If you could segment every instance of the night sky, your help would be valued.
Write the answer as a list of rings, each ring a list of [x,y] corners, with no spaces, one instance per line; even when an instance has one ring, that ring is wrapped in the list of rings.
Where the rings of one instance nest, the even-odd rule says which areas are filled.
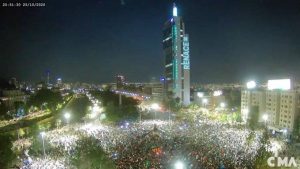
[[[129,81],[147,82],[152,77],[158,77],[163,75],[162,27],[164,22],[172,16],[172,0],[40,0],[46,3],[46,7],[4,7],[0,6],[0,77],[15,77],[21,81],[40,81],[46,70],[50,70],[52,78],[62,77],[64,81],[76,82],[76,81],[97,83],[114,81],[115,74],[124,74]],[[176,2],[179,9],[179,15],[183,16],[186,27],[186,32],[190,35],[191,63],[191,81],[204,83],[241,82],[253,78],[263,81],[269,78],[280,78],[290,76],[299,79],[300,71],[300,0],[178,0]],[[6,0],[7,3],[13,0]]]

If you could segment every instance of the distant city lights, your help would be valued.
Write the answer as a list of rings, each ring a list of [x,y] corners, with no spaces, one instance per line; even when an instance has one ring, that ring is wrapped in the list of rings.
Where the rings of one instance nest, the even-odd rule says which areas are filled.
[[[215,91],[213,92],[213,96],[220,96],[224,93],[220,90]]]

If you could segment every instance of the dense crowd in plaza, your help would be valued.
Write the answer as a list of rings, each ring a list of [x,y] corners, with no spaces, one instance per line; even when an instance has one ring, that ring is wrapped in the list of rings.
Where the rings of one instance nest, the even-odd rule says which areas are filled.
[[[102,148],[115,163],[118,169],[137,168],[173,168],[175,161],[180,161],[188,168],[253,168],[255,164],[255,159],[259,157],[258,150],[263,146],[261,143],[262,133],[258,131],[254,132],[252,140],[247,139],[251,132],[244,128],[229,127],[228,125],[207,120],[203,120],[193,124],[180,122],[169,123],[164,121],[145,121],[141,123],[125,123],[119,126],[110,126],[95,122],[82,125],[80,124],[69,125],[62,128],[46,132],[45,137],[45,141],[52,147],[53,151],[47,153],[47,158],[52,160],[49,164],[54,168],[62,168],[68,166],[67,159],[72,156],[81,138],[92,138],[97,140],[99,148]],[[41,159],[32,157],[32,162],[23,165],[33,169],[38,168],[44,168],[44,163]]]
[[[254,163],[258,150],[262,146],[260,143],[261,133],[255,133],[254,140],[248,143],[247,141],[250,131],[231,128],[218,123],[211,124],[203,123],[191,126],[176,123],[170,126],[166,125],[162,127],[157,127],[157,130],[153,130],[149,132],[149,130],[141,130],[141,132],[135,132],[135,135],[131,134],[131,141],[121,144],[117,148],[117,152],[122,152],[119,159],[116,160],[118,168],[141,168],[145,167],[162,168],[170,168],[177,160],[182,161],[189,168],[217,168],[221,167],[228,168],[251,168],[255,165]]]
[[[61,158],[62,159],[54,159],[50,157],[46,157],[48,158],[37,158],[31,161],[27,159],[25,161],[25,165],[20,169],[64,169],[71,168],[64,165],[68,162],[65,162],[65,159]],[[30,160],[30,157],[29,158]]]

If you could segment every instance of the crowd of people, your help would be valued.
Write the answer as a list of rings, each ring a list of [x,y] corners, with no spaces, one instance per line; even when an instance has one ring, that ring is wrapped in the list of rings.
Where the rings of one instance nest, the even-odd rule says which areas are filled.
[[[51,131],[46,134],[45,133],[45,138],[49,144],[53,147],[61,150],[69,155],[74,151],[76,147],[76,143],[80,138],[80,137],[79,133],[74,132],[74,130],[75,128],[71,126],[72,127],[67,127],[60,129]]]
[[[258,156],[258,150],[263,146],[260,141],[262,136],[261,133],[255,133],[254,138],[250,141],[246,141],[250,134],[249,130],[230,128],[219,123],[213,123],[209,124],[205,122],[195,125],[190,125],[177,123],[173,123],[170,127],[168,124],[151,130],[143,130],[143,126],[138,126],[140,127],[135,134],[130,133],[131,139],[130,141],[118,145],[116,149],[120,157],[116,160],[117,168],[142,168],[146,167],[159,168],[171,168],[176,161],[181,161],[189,168],[253,168],[255,164],[255,160]]]
[[[65,159],[54,159],[50,157],[44,158],[36,158],[33,160],[29,157],[27,157],[26,161],[25,159],[25,164],[20,168],[23,169],[67,169],[71,167],[68,166],[64,164],[66,164]]]
[[[32,144],[32,140],[29,138],[21,138],[13,142],[12,147],[11,149],[16,152],[17,151],[19,152],[24,150],[30,148],[30,147]]]
[[[115,163],[117,168],[121,169],[134,168],[171,168],[176,161],[180,161],[188,168],[253,168],[255,165],[255,159],[260,157],[259,150],[263,145],[261,142],[262,136],[262,132],[254,132],[250,141],[250,131],[244,128],[230,127],[221,123],[204,120],[193,124],[180,122],[175,122],[171,123],[164,121],[145,121],[141,123],[126,123],[121,126],[110,126],[99,123],[80,124],[70,125],[47,132],[44,138],[46,143],[57,151],[47,152],[47,157],[51,162],[46,164],[60,168],[66,167],[70,164],[65,161],[71,156],[78,145],[78,141],[83,138],[92,138],[97,140],[99,148],[102,148],[106,153]],[[32,162],[26,165],[33,169],[46,167],[44,160],[37,158],[32,158]],[[62,152],[63,156],[53,156],[53,152]]]

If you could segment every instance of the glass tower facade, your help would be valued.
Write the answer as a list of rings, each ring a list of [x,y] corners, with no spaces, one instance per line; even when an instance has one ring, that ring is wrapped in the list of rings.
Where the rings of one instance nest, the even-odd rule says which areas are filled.
[[[173,15],[171,19],[167,21],[164,25],[163,32],[163,47],[165,58],[165,93],[166,97],[171,98],[171,97],[180,99],[180,102],[185,105],[190,104],[190,72],[189,37],[185,32],[185,28],[184,23],[182,19],[178,14],[177,8],[174,3],[173,10]]]

